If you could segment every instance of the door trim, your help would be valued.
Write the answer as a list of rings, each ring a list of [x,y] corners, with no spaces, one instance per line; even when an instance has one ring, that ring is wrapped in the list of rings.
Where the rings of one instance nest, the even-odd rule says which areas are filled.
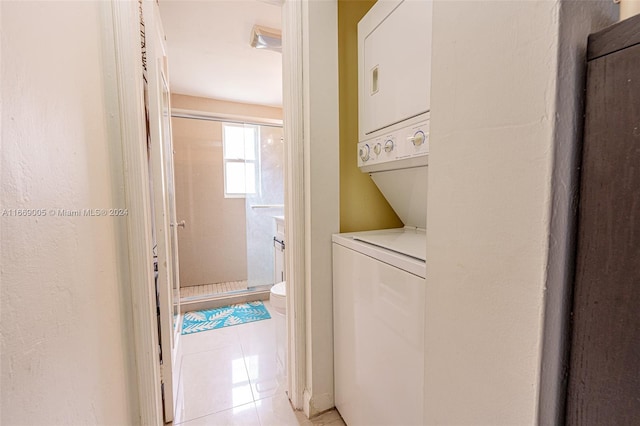
[[[289,397],[294,408],[298,410],[303,409],[306,380],[306,324],[305,301],[305,202],[304,193],[305,185],[304,150],[303,69],[302,40],[303,36],[302,19],[302,1],[286,0],[282,6],[283,70],[283,105],[285,152],[285,223],[287,246],[285,253],[287,308],[287,334],[288,338],[287,359],[287,370]]]
[[[155,307],[155,292],[151,257],[152,251],[150,204],[146,144],[146,136],[142,77],[143,73],[140,46],[140,22],[138,2],[111,1],[118,93],[120,128],[124,167],[124,187],[128,211],[127,222],[129,270],[129,279],[131,291],[131,310],[133,321],[134,351],[138,401],[138,415],[140,424],[151,425],[162,424],[162,404],[160,392],[160,383],[157,327]]]
[[[172,242],[177,243],[177,231],[171,224],[175,213],[171,198],[166,188],[173,179],[172,168],[167,167],[167,155],[171,155],[172,143],[167,146],[163,113],[164,87],[169,94],[168,72],[164,34],[157,3],[145,1],[142,6],[145,28],[145,36],[147,75],[148,114],[150,138],[150,164],[149,177],[153,184],[152,198],[155,229],[155,239],[158,269],[157,286],[160,315],[160,330],[159,339],[162,357],[162,363],[160,367],[160,378],[163,388],[163,410],[165,422],[173,421],[175,404],[174,361],[179,342],[179,332],[174,323],[174,280],[179,282],[178,255],[172,249]],[[170,98],[166,107],[170,112]],[[171,129],[169,116],[169,135]]]

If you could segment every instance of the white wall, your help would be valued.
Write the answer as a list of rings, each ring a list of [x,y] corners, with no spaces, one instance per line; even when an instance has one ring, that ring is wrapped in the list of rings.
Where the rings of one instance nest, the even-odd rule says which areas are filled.
[[[109,32],[111,11],[108,2],[2,2],[2,189],[2,209],[45,209],[47,217],[2,217],[2,278],[1,299],[2,355],[1,424],[133,424],[138,417],[137,397],[131,360],[130,323],[126,259],[126,218],[106,217],[58,217],[51,214],[50,209],[116,208],[124,205],[122,161],[118,127],[113,118],[118,116],[114,68],[113,39]]]
[[[429,164],[429,199],[427,217],[427,278],[425,380],[425,419],[427,424],[520,425],[535,424],[537,417],[549,227],[555,104],[559,3],[550,1],[524,2],[447,2],[434,3],[432,91],[432,134]]]
[[[586,2],[436,2],[434,9],[434,32],[432,140],[429,173],[427,327],[425,370],[427,424],[554,424],[563,422],[564,394],[568,323],[573,272],[574,225],[583,110],[584,58],[587,35],[616,21],[617,7],[606,0]]]
[[[332,292],[332,233],[339,233],[339,157],[338,90],[337,23],[337,2],[333,0],[318,1],[303,1],[302,6],[302,25],[307,29],[303,38],[304,134],[305,214],[305,257],[306,371],[306,384],[304,410],[307,415],[313,416],[334,406]]]

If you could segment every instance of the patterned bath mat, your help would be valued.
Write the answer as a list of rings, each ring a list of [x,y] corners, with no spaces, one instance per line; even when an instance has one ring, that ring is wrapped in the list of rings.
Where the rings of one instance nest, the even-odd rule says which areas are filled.
[[[209,310],[185,312],[182,327],[182,335],[183,335],[235,325],[268,319],[272,318],[261,300],[247,303],[237,304]]]

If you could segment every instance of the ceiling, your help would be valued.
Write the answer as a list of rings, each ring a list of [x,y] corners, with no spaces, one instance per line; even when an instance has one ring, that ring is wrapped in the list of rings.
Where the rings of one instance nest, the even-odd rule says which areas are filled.
[[[281,30],[281,6],[256,0],[223,0],[193,1],[185,0],[160,0],[159,6],[167,43],[171,92],[175,93],[240,102],[273,106],[282,106],[282,58],[280,53],[250,47],[251,30],[255,24]]]

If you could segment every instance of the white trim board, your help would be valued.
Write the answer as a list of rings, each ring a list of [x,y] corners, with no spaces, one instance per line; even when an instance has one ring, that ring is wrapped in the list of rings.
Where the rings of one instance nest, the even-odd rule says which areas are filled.
[[[278,119],[263,118],[252,116],[218,113],[214,113],[203,111],[187,109],[173,108],[171,110],[171,116],[177,118],[185,118],[205,120],[227,122],[231,122],[247,124],[278,126],[282,126],[284,120]]]
[[[129,269],[131,288],[136,376],[138,386],[139,422],[145,425],[162,425],[162,404],[160,392],[160,375],[158,361],[158,344],[152,264],[151,221],[150,213],[144,109],[138,2],[111,1],[117,70],[118,94],[120,109],[120,125],[125,174],[124,181],[126,203],[129,213],[127,217]]]
[[[283,6],[283,52],[285,161],[285,213],[287,240],[286,254],[288,330],[289,344],[288,357],[289,395],[294,408],[303,409],[308,418],[334,407],[333,372],[332,276],[331,234],[339,232],[339,156],[337,6],[337,1],[286,0]]]
[[[305,268],[306,370],[306,389],[309,393],[309,402],[303,407],[306,415],[312,417],[334,406],[332,255],[332,235],[339,232],[340,215],[339,210],[339,133],[337,4],[335,0],[320,1],[306,0],[302,2],[302,50],[304,159],[305,247]]]
[[[282,29],[283,39],[283,103],[285,154],[285,224],[287,239],[287,251],[285,249],[287,309],[287,322],[288,346],[287,350],[288,368],[287,372],[289,397],[294,408],[299,410],[303,408],[303,395],[305,387],[306,366],[305,361],[306,340],[305,319],[305,211],[304,194],[303,129],[304,121],[303,110],[302,65],[302,48],[301,1],[287,0],[283,5]]]

